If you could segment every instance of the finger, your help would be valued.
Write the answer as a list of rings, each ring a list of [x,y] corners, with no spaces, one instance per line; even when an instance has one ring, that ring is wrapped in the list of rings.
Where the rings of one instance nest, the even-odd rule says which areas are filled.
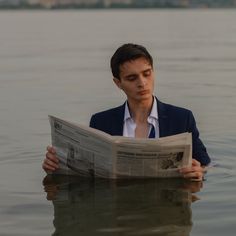
[[[54,155],[56,154],[50,154],[52,153],[48,152],[46,154],[46,159],[48,159],[56,163],[59,163],[59,159]]]
[[[187,173],[183,175],[184,178],[189,179],[193,181],[202,181],[203,177],[203,176],[202,172],[189,172],[191,173]]]
[[[51,146],[47,146],[47,151],[51,153],[56,154],[55,148]]]
[[[49,171],[55,171],[56,169],[52,166],[49,165],[45,163],[43,163],[42,167],[46,172]]]
[[[59,166],[52,163],[44,162],[42,166],[44,170],[45,170],[48,171],[46,170],[54,171],[58,169],[59,167]]]
[[[201,166],[201,163],[195,159],[192,159],[192,166]]]
[[[203,169],[201,167],[197,166],[195,167],[189,167],[183,168],[179,170],[181,172],[179,173],[185,174],[193,172],[203,172]]]
[[[45,164],[52,167],[57,168],[59,168],[59,165],[53,161],[52,161],[49,159],[45,159],[44,161],[44,165]]]

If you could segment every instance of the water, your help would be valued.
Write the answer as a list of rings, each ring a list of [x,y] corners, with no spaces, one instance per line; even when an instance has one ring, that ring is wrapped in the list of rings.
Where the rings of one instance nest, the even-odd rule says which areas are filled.
[[[236,129],[235,125],[236,85],[235,79],[236,71],[236,16],[233,10],[119,10],[93,11],[0,11],[0,18],[0,176],[0,235],[71,235],[201,235],[228,236],[235,235],[236,209],[235,170],[236,166],[235,153]],[[156,93],[162,101],[191,109],[195,115],[202,137],[215,166],[210,169],[202,186],[175,180],[159,180],[122,182],[60,178],[44,179],[45,175],[41,168],[46,146],[50,143],[50,133],[47,115],[51,114],[87,125],[91,114],[104,109],[121,104],[125,97],[114,87],[109,67],[109,59],[116,48],[125,42],[134,42],[145,45],[154,57],[156,77]]]

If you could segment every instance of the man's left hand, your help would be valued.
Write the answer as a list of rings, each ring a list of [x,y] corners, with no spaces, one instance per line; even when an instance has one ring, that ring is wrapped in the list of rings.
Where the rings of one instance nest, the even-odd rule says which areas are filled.
[[[200,161],[199,163],[196,159],[192,159],[192,166],[190,167],[181,168],[180,171],[180,172],[184,178],[188,179],[192,181],[202,181],[203,179],[205,170],[204,167],[201,166]]]

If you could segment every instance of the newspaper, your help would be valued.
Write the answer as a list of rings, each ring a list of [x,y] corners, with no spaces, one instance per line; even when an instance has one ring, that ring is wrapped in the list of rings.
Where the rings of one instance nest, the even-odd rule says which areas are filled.
[[[180,177],[178,169],[184,167],[190,166],[192,162],[192,133],[183,133],[171,136],[154,139],[131,138],[119,136],[112,136],[104,132],[82,125],[80,125],[51,116],[49,116],[51,127],[52,144],[55,148],[59,161],[59,169],[53,173],[62,174],[99,177],[116,179],[117,178],[131,178]]]

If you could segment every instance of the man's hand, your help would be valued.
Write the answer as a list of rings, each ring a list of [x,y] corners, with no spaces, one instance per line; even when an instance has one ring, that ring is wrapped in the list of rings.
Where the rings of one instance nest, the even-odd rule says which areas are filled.
[[[56,152],[54,148],[50,146],[48,146],[47,149],[46,157],[45,158],[42,165],[42,167],[48,174],[48,172],[57,170],[59,167],[59,160],[56,156]]]
[[[201,166],[200,162],[199,162],[195,159],[193,159],[192,162],[192,166],[190,167],[188,167],[180,169],[180,172],[184,178],[189,179],[192,181],[202,181],[203,179],[204,174],[205,170],[204,167]]]

